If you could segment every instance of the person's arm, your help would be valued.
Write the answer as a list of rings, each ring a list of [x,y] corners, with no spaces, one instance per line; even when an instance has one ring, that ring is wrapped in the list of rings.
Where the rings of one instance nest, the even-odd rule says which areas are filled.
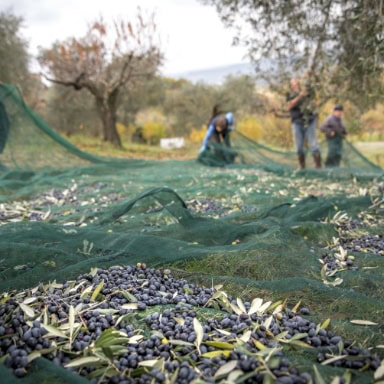
[[[287,106],[288,110],[291,110],[292,108],[296,107],[299,102],[306,96],[307,96],[307,93],[304,91],[302,91],[295,97],[294,98],[287,101]]]
[[[207,146],[209,141],[213,134],[215,129],[214,124],[211,123],[209,126],[203,141],[202,146],[200,149],[200,153],[204,150],[205,150]]]
[[[320,127],[320,131],[326,134],[327,136],[332,137],[335,135],[335,131],[333,126],[332,117],[333,116],[329,116],[322,124]]]

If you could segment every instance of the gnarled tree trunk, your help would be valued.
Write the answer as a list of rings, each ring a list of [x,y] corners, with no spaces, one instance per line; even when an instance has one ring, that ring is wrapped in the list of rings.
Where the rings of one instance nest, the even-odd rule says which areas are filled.
[[[114,91],[106,96],[104,95],[95,95],[96,102],[96,106],[101,120],[103,129],[103,137],[104,141],[107,141],[120,148],[122,147],[121,139],[116,126],[117,121],[116,117],[117,103],[116,105],[117,92]]]

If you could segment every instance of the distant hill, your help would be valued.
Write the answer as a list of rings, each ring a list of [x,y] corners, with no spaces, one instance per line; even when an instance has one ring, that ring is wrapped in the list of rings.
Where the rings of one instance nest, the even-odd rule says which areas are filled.
[[[202,82],[213,85],[218,85],[222,83],[228,75],[254,75],[254,71],[252,65],[249,63],[238,63],[240,64],[235,64],[205,69],[186,72],[181,73],[171,74],[169,76],[175,79],[185,79],[194,83]]]

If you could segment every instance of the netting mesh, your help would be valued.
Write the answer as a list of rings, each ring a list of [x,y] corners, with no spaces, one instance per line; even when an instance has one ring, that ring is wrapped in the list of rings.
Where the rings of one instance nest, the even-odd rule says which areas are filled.
[[[266,300],[286,300],[291,307],[299,301],[311,308],[311,319],[321,322],[330,317],[334,331],[347,338],[374,348],[384,343],[382,326],[384,282],[382,170],[368,161],[350,144],[346,144],[342,168],[334,169],[296,171],[296,156],[263,146],[238,133],[233,134],[232,145],[238,154],[235,163],[221,167],[206,167],[195,161],[154,161],[107,159],[90,155],[75,148],[46,125],[24,102],[14,87],[4,85],[0,87],[2,139],[7,138],[0,159],[3,170],[0,176],[0,290],[3,294],[3,306],[5,293],[34,287],[41,283],[69,281],[95,268],[145,263],[152,268],[171,268],[175,275],[205,286],[222,284],[231,295],[248,300],[258,296]],[[75,375],[41,357],[34,361],[29,374],[20,380],[24,382],[84,382],[83,378]],[[286,353],[296,366],[310,372],[315,365],[329,383],[332,376],[345,374],[345,368],[319,365],[313,350],[288,348]],[[359,383],[372,381],[373,371],[367,368],[353,371],[353,382]],[[353,325],[352,319],[365,319],[377,324],[372,327]],[[340,251],[340,244],[354,257],[353,262],[344,255],[329,260]],[[10,383],[15,376],[1,364],[1,373]],[[195,311],[202,314],[210,308],[196,306]],[[327,273],[326,265],[333,267],[334,273]]]

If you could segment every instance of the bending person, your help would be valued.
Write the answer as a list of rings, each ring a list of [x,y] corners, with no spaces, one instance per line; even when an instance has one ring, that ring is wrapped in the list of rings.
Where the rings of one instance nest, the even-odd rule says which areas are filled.
[[[237,153],[231,148],[230,137],[230,132],[234,130],[234,119],[232,111],[223,115],[219,115],[211,119],[199,153],[199,161],[209,165],[220,165],[233,163]]]

